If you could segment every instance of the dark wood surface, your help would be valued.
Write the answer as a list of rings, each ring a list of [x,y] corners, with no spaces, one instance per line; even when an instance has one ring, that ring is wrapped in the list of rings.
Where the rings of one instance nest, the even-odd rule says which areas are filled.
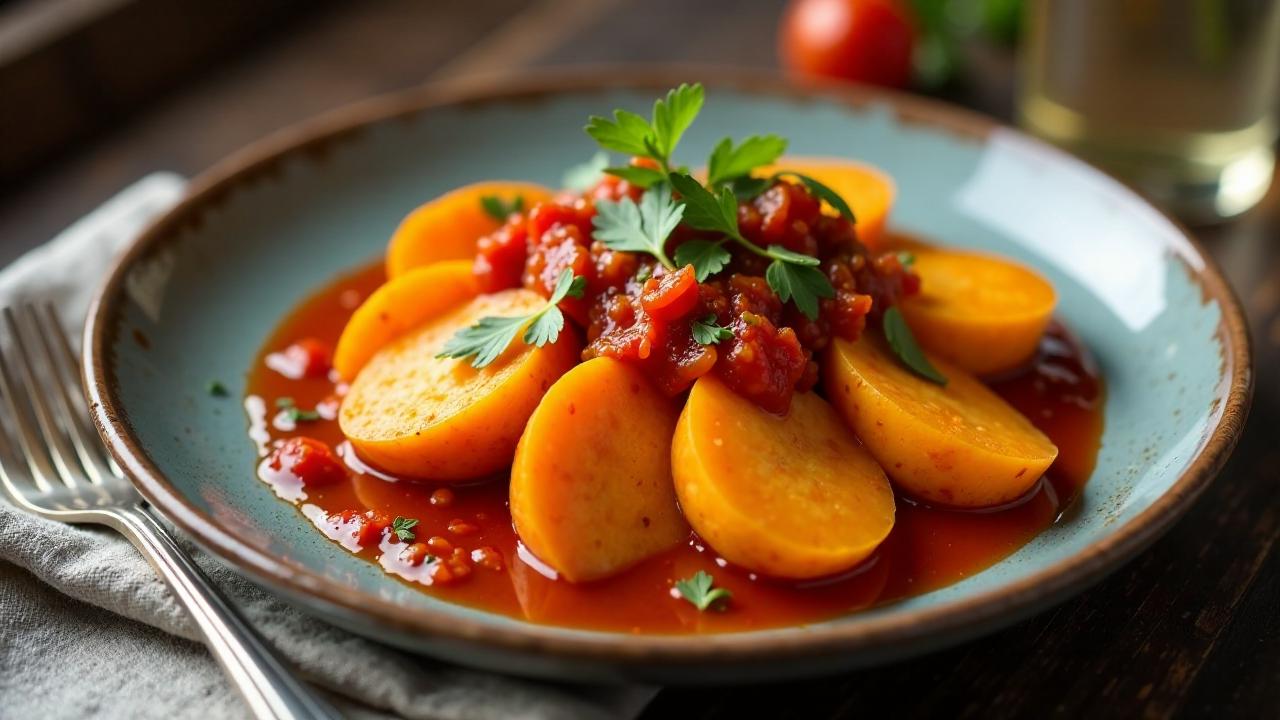
[[[648,718],[853,717],[886,710],[900,716],[1277,717],[1280,702],[1280,517],[1280,189],[1274,189],[1263,205],[1239,221],[1196,232],[1223,267],[1246,307],[1255,343],[1257,390],[1248,429],[1227,469],[1183,520],[1152,548],[1099,585],[1062,605],[992,636],[912,661],[827,679],[773,686],[664,690],[646,713]],[[441,77],[510,72],[533,65],[689,61],[772,69],[779,1],[689,0],[480,0],[400,1],[324,5],[266,43],[206,70],[84,146],[74,147],[0,192],[0,266],[38,244],[135,179],[155,169],[194,175],[228,153],[263,134],[345,102]],[[1013,65],[1003,52],[982,51],[971,83],[949,93],[950,97],[1007,120]]]

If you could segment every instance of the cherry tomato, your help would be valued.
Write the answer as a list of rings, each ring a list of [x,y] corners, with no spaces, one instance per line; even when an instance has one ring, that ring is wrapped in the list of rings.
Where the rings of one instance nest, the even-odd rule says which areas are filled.
[[[890,87],[904,87],[910,82],[915,32],[908,11],[896,0],[792,0],[783,19],[779,41],[781,61],[790,71],[806,75],[831,77]]]

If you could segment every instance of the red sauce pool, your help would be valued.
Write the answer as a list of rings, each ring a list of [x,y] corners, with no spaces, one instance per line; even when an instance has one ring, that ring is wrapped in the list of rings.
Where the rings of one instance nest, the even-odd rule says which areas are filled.
[[[486,546],[501,555],[501,570],[475,563],[469,576],[454,582],[432,585],[423,568],[398,560],[403,546],[391,539],[365,550],[345,545],[424,592],[449,601],[545,624],[639,633],[691,633],[733,631],[810,623],[936,589],[977,573],[1013,552],[1062,517],[1064,509],[1077,497],[1094,466],[1102,430],[1103,387],[1095,366],[1084,347],[1056,323],[1043,340],[1039,360],[1026,371],[991,385],[1057,443],[1061,454],[1044,479],[1024,499],[1000,509],[959,511],[931,508],[899,495],[895,528],[874,555],[848,575],[800,585],[760,577],[726,564],[696,538],[611,579],[579,586],[545,576],[518,543],[508,511],[505,477],[454,489],[450,505],[431,504],[433,486],[390,480],[357,470],[358,462],[345,452],[352,478],[318,488],[272,484],[279,496],[295,504],[321,531],[341,542],[326,520],[330,513],[371,510],[421,521],[413,530],[420,542],[437,535],[469,553]],[[272,442],[297,435],[313,437],[345,451],[336,419],[299,422],[295,431],[273,425],[278,398],[291,398],[298,408],[332,409],[333,383],[322,377],[289,379],[267,366],[267,355],[306,337],[334,345],[352,310],[384,280],[381,264],[341,277],[294,309],[268,340],[250,373],[245,407],[251,419],[250,435],[263,454]],[[673,594],[673,583],[703,569],[734,594],[726,612],[701,612]],[[474,527],[468,535],[451,532],[449,523],[460,520]]]

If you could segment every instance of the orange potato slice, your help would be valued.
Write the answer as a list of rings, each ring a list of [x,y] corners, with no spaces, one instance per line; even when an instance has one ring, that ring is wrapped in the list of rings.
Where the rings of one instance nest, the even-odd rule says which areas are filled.
[[[547,302],[539,294],[521,288],[477,297],[394,340],[374,354],[353,381],[339,411],[339,427],[362,458],[387,471],[411,477],[447,482],[476,478],[509,466],[528,418],[550,385],[577,362],[581,346],[573,329],[566,327],[556,342],[536,348],[517,340],[493,363],[482,369],[471,368],[467,359],[436,358],[437,353],[456,332],[486,316],[517,316],[534,312]]]
[[[346,324],[335,348],[333,365],[341,378],[352,380],[376,352],[393,340],[414,329],[424,322],[466,302],[478,294],[478,287],[471,270],[471,263],[466,261],[449,261],[415,269],[382,285],[358,307]]]
[[[677,507],[671,472],[671,442],[680,409],[637,369],[621,361],[601,356],[574,367],[552,386],[530,418],[516,452],[511,474],[510,506],[515,528],[526,547],[570,582],[584,582],[613,575],[688,538],[689,528]]]
[[[851,161],[828,158],[784,157],[778,164],[757,169],[754,174],[762,176],[781,171],[793,171],[813,178],[826,185],[843,198],[855,215],[857,238],[870,249],[877,249],[881,246],[889,213],[896,197],[896,186],[891,177],[873,166]],[[835,209],[826,206],[828,211],[834,214]]]
[[[453,190],[418,207],[404,219],[393,234],[386,254],[387,276],[393,279],[414,268],[445,260],[470,260],[476,255],[476,240],[498,229],[503,224],[484,210],[481,201],[484,196],[495,196],[508,203],[521,196],[525,208],[550,199],[553,191],[537,184],[509,181],[491,181],[472,184]]]
[[[938,358],[929,358],[948,381],[945,387],[919,377],[901,363],[878,333],[866,332],[856,343],[837,338],[828,350],[823,367],[826,393],[861,441],[896,483],[914,496],[934,503],[963,507],[984,507],[1002,504],[1020,497],[1042,476],[1057,455],[1057,447],[1025,417],[968,373]]]
[[[1013,370],[1033,357],[1055,307],[1056,295],[1053,286],[1042,276],[1017,263],[988,255],[939,249],[924,249],[914,251],[914,271],[921,277],[921,293],[903,300],[899,308],[923,348],[974,374],[989,375]]]
[[[875,550],[893,528],[895,511],[893,492],[884,473],[826,402],[813,393],[797,393],[787,416],[772,415],[736,393],[715,376],[707,375],[695,382],[679,421],[671,453],[677,493],[686,518],[699,535],[727,560],[744,568],[777,577],[803,579],[833,574],[855,566]]]

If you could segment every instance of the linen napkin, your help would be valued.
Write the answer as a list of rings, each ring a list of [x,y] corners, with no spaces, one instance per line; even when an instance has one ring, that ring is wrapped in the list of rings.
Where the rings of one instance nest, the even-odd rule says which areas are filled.
[[[217,719],[246,717],[249,712],[202,644],[193,624],[149,565],[126,540],[108,529],[66,525],[35,517],[0,500],[0,717]],[[649,687],[582,687],[523,680],[458,667],[407,654],[359,637],[300,612],[227,569],[185,540],[184,547],[251,622],[309,681],[324,689],[341,709],[353,718],[528,719],[627,718],[637,716],[657,691]],[[91,297],[114,258],[149,219],[171,206],[183,194],[184,179],[163,172],[143,178],[47,244],[28,253],[0,273],[0,306],[27,301],[53,301],[73,338],[77,339]]]

